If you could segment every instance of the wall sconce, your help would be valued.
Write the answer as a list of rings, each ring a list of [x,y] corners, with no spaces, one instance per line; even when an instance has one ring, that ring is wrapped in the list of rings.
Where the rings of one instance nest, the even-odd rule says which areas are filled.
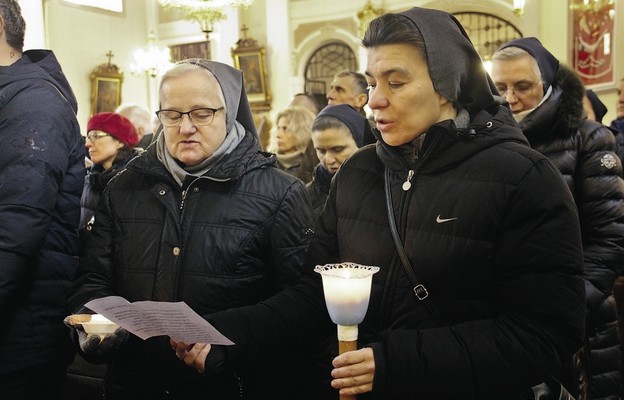
[[[525,0],[513,0],[513,10],[516,15],[521,16],[524,14]]]

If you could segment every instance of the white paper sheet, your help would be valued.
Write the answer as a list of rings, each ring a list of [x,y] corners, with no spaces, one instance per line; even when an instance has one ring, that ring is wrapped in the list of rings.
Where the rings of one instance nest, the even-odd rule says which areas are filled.
[[[132,303],[119,296],[109,296],[89,301],[85,306],[109,319],[123,328],[144,340],[151,337],[165,335],[179,342],[184,342],[188,344],[197,343],[207,343],[221,345],[231,345],[235,344],[218,331],[184,302],[168,302],[140,301]]]

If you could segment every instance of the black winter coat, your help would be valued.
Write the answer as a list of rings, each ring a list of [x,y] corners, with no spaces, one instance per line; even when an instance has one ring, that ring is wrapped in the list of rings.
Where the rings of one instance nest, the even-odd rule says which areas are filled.
[[[206,317],[216,311],[257,303],[297,280],[308,244],[312,222],[308,195],[301,181],[275,168],[275,156],[260,152],[256,138],[249,131],[238,147],[203,176],[186,180],[182,190],[158,159],[155,145],[131,161],[125,170],[110,181],[96,210],[94,226],[81,259],[81,274],[70,300],[73,311],[78,311],[89,300],[110,295],[122,296],[131,302],[142,300],[173,302],[184,301],[196,312]],[[136,389],[135,398],[165,398],[167,393],[173,398],[196,398],[207,395],[222,399],[239,398],[240,389],[247,398],[258,398],[251,388],[261,372],[278,374],[270,362],[259,366],[245,366],[231,374],[212,379],[205,379],[177,359],[166,338],[160,337],[144,341],[131,335],[129,342],[111,357],[105,388],[109,397],[114,399],[119,392],[129,396]]]
[[[25,52],[20,60],[9,66],[0,66],[0,375],[35,366],[53,363],[63,364],[71,361],[74,353],[68,329],[62,322],[67,313],[64,295],[74,278],[78,263],[78,238],[77,229],[80,211],[79,203],[85,171],[84,162],[85,150],[76,115],[77,106],[75,97],[53,53],[47,50],[31,50]]]
[[[516,394],[559,372],[562,364],[582,345],[585,309],[580,234],[575,204],[562,178],[545,157],[530,149],[506,107],[494,107],[493,115],[485,110],[473,117],[468,130],[457,129],[451,120],[433,125],[426,134],[420,158],[415,161],[411,144],[391,148],[380,140],[375,147],[365,147],[350,157],[336,174],[308,256],[304,277],[297,287],[286,290],[255,307],[218,313],[208,319],[238,345],[218,348],[206,362],[214,370],[213,357],[225,353],[230,366],[295,343],[308,343],[336,330],[327,313],[319,275],[313,272],[313,265],[348,261],[381,267],[375,275],[367,315],[359,327],[358,345],[373,347],[375,359],[375,380],[372,393],[361,398],[378,399],[517,399]],[[411,263],[448,323],[442,327],[414,296],[411,284],[397,256],[388,225],[384,188],[384,168],[391,169],[391,187],[398,228]],[[412,171],[410,189],[401,189]]]
[[[575,199],[579,214],[584,254],[584,273],[587,301],[587,315],[586,338],[589,352],[586,356],[585,364],[589,380],[589,399],[624,398],[620,349],[617,327],[617,313],[612,293],[615,278],[624,272],[624,181],[621,177],[623,165],[615,153],[615,142],[612,132],[601,124],[583,117],[582,100],[584,89],[580,81],[573,72],[564,67],[560,67],[553,83],[553,92],[545,102],[521,121],[520,126],[534,149],[547,156],[564,177]]]
[[[319,217],[329,193],[331,181],[333,175],[323,168],[321,164],[318,164],[315,169],[314,172],[313,180],[306,185],[310,196],[313,212],[315,219]]]

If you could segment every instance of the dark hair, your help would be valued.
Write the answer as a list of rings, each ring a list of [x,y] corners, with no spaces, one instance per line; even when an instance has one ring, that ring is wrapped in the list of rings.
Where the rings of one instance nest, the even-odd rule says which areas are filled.
[[[363,47],[367,48],[391,44],[408,44],[413,46],[418,50],[425,60],[427,60],[423,36],[417,26],[408,18],[399,14],[385,14],[372,21],[366,31],[362,40]]]
[[[21,53],[23,50],[26,24],[21,14],[21,9],[16,0],[0,0],[0,15],[4,21],[4,29],[6,36],[7,43],[13,48]]]

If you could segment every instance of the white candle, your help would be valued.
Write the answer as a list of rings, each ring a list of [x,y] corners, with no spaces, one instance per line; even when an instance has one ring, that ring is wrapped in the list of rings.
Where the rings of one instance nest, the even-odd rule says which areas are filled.
[[[351,263],[343,263],[341,264],[330,264],[323,266],[316,266],[315,271],[321,273],[326,304],[332,321],[338,325],[356,325],[362,322],[366,313],[368,307],[372,280],[372,274],[378,271],[378,267],[369,267]]]

